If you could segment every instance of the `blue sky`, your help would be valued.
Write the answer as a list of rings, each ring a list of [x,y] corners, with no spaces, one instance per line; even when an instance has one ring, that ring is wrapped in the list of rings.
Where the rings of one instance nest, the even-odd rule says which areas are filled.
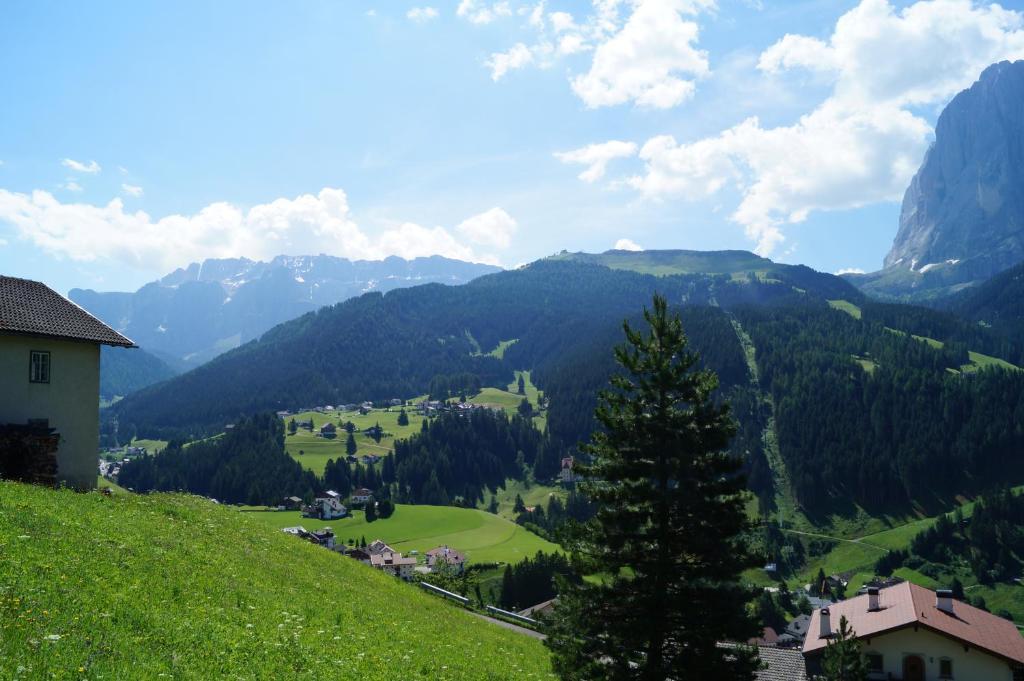
[[[1024,55],[1021,7],[950,0],[926,0],[919,3],[743,0],[600,0],[592,2],[426,2],[327,2],[105,3],[7,2],[0,11],[0,272],[44,280],[62,291],[75,287],[128,291],[201,257],[326,253],[354,258],[438,253],[513,266],[565,249],[599,251],[619,245],[653,248],[743,248],[824,270],[877,269],[897,229],[900,196],[931,139],[931,129],[942,106],[993,61]]]

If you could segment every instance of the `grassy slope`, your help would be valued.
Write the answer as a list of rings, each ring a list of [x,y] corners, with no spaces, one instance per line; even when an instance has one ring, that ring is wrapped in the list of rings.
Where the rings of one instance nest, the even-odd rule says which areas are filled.
[[[558,546],[543,539],[506,519],[480,510],[435,506],[414,506],[398,504],[393,517],[367,523],[362,511],[355,511],[353,517],[326,521],[304,518],[297,512],[260,511],[244,513],[276,528],[301,525],[307,529],[331,527],[340,541],[365,539],[369,542],[380,537],[397,550],[404,552],[415,550],[422,552],[446,544],[465,553],[471,562],[516,562],[539,551],[550,552],[561,551]]]
[[[312,420],[314,424],[314,433],[300,428],[295,435],[286,435],[285,450],[305,467],[321,475],[328,459],[345,458],[347,433],[340,429],[337,437],[333,439],[320,438],[316,434],[320,426],[330,421],[336,424],[350,421],[355,424],[357,431],[362,431],[379,423],[387,434],[379,444],[367,435],[356,432],[357,456],[372,454],[382,456],[392,451],[394,439],[407,438],[420,430],[422,417],[411,408],[407,407],[409,426],[398,426],[399,408],[393,408],[389,411],[375,409],[365,416],[357,412],[332,411],[327,413],[305,412],[293,416],[297,422]],[[305,452],[300,457],[299,450]],[[286,423],[293,417],[287,417]]]
[[[516,515],[513,511],[516,495],[520,495],[526,507],[539,505],[546,508],[551,496],[556,496],[564,500],[567,495],[565,488],[531,483],[528,487],[526,482],[511,479],[506,482],[506,486],[495,494],[498,504],[498,515],[513,521]],[[490,501],[490,496],[486,496],[485,500],[480,504],[479,508],[486,508]]]
[[[145,679],[163,677],[203,679],[212,678],[508,679],[549,678],[549,658],[539,642],[489,624],[368,567],[278,532],[251,516],[183,495],[116,495],[82,494],[0,482],[0,607],[0,678],[12,678],[20,667],[24,678],[122,678]]]

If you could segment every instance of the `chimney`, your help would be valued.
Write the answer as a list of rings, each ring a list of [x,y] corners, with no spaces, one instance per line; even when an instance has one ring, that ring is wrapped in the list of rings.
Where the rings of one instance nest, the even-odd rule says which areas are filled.
[[[820,610],[820,619],[819,638],[827,638],[831,637],[832,633],[830,625],[830,612],[827,607]]]
[[[936,590],[936,608],[951,615],[954,611],[952,590],[947,589]]]
[[[879,587],[867,587],[868,601],[868,611],[871,612],[880,610],[879,595]]]

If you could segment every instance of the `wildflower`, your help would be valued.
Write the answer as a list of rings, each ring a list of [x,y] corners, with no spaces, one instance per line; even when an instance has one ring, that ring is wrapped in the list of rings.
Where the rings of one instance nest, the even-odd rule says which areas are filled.
[[[61,640],[61,635],[57,634],[50,634],[46,636],[45,635],[45,639],[52,642],[56,642],[60,640]]]

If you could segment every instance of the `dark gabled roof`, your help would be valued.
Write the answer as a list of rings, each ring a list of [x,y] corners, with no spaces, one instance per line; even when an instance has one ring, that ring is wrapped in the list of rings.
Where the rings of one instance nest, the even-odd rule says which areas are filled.
[[[115,346],[134,347],[134,343],[67,299],[40,282],[0,275],[0,333],[14,333],[86,341]]]
[[[756,672],[756,681],[806,681],[807,677],[805,661],[800,649],[790,649],[760,646],[758,650],[758,655],[765,668]]]

